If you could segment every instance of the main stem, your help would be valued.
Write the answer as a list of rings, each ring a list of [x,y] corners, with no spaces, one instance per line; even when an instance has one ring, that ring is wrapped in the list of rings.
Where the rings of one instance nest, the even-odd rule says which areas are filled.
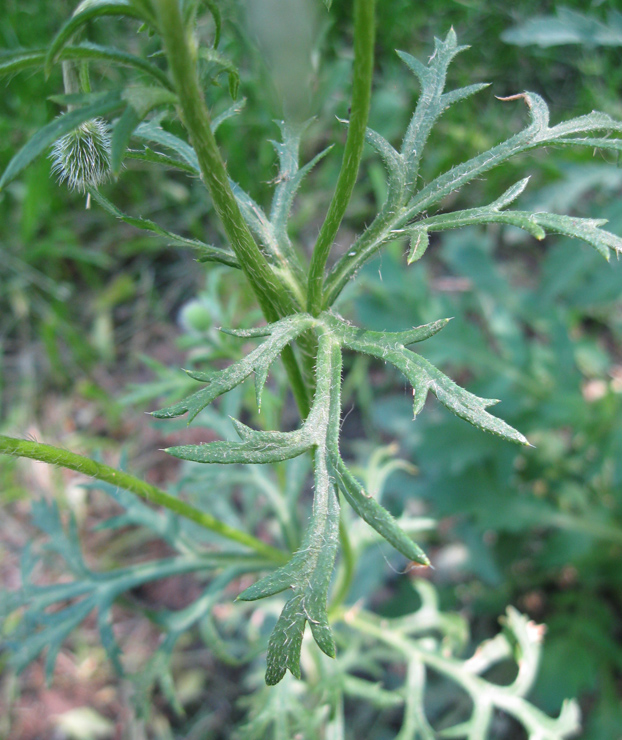
[[[162,39],[179,102],[181,116],[197,155],[203,181],[207,188],[231,246],[255,294],[266,319],[271,322],[299,311],[292,297],[276,276],[255,241],[243,218],[229,183],[227,172],[210,125],[210,116],[199,81],[194,45],[184,26],[179,0],[155,0]],[[282,357],[294,395],[303,418],[307,415],[310,407],[308,393],[294,354],[289,346],[283,350]]]
[[[266,557],[273,562],[281,564],[287,560],[287,554],[240,530],[236,529],[208,514],[146,482],[129,474],[64,449],[28,440],[22,440],[0,435],[0,454],[6,454],[18,457],[24,457],[67,468],[113,485],[128,491],[155,504],[160,505],[228,539],[243,545]]]
[[[375,0],[354,0],[354,54],[352,99],[348,132],[342,164],[335,191],[313,252],[309,271],[307,309],[313,315],[318,315],[323,307],[324,271],[331,248],[351,197],[357,177],[362,154],[370,105],[374,58],[375,26]]]

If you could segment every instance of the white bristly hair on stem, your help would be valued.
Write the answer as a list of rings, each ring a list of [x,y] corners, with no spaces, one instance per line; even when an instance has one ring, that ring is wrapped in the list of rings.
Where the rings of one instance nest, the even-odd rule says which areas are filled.
[[[75,189],[84,192],[89,188],[96,188],[108,179],[111,166],[111,144],[110,129],[106,121],[101,118],[95,118],[81,124],[73,131],[63,136],[55,143],[49,156],[53,163],[52,171],[58,178],[59,183],[66,182],[71,191]]]

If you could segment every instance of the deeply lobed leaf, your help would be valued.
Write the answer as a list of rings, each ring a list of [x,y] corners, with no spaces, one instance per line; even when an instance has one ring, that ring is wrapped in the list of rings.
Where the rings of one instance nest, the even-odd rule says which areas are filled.
[[[391,362],[407,377],[413,388],[414,396],[414,416],[422,409],[429,391],[433,393],[441,403],[458,416],[481,429],[502,437],[509,441],[530,445],[523,435],[500,419],[489,414],[485,409],[498,401],[478,397],[461,388],[426,360],[403,346],[404,342],[399,339],[391,339],[391,333],[368,332],[355,329],[332,315],[328,320],[345,347],[374,356],[386,362]],[[417,331],[430,336],[440,330],[448,322],[446,320],[418,328]]]

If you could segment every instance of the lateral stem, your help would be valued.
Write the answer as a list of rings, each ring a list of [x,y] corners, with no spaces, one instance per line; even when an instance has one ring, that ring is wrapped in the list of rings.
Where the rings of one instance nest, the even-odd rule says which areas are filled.
[[[47,444],[0,435],[0,453],[18,457],[24,457],[67,468],[79,472],[128,491],[148,501],[161,506],[202,526],[228,539],[250,548],[271,561],[280,564],[287,561],[288,555],[280,550],[243,531],[237,529],[150,484],[129,474],[83,456]]]

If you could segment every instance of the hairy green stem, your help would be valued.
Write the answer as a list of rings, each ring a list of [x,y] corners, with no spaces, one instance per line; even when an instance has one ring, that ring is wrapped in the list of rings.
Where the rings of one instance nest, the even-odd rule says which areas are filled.
[[[229,183],[227,172],[210,125],[210,116],[199,81],[196,59],[196,51],[192,46],[183,22],[179,0],[155,0],[163,43],[178,97],[181,117],[189,135],[199,163],[202,179],[213,201],[215,209],[223,225],[227,237],[265,313],[271,313],[270,320],[275,320],[277,311],[280,315],[292,314],[293,303],[272,271],[266,259],[260,250],[242,216]]]
[[[155,0],[163,43],[178,97],[181,117],[197,155],[203,181],[211,197],[230,244],[257,298],[264,315],[269,322],[273,322],[284,316],[298,312],[299,308],[290,294],[276,276],[255,241],[243,218],[229,183],[227,172],[210,125],[210,116],[199,82],[195,49],[183,23],[179,0]],[[282,357],[296,401],[304,419],[309,410],[308,394],[294,354],[290,348],[285,348]]]
[[[0,435],[0,454],[6,454],[17,457],[24,457],[67,468],[119,487],[153,503],[164,507],[226,538],[248,547],[273,562],[281,564],[288,560],[287,554],[242,531],[235,528],[146,482],[129,474],[75,453],[42,443]]]
[[[318,315],[323,306],[324,269],[334,240],[351,197],[358,173],[363,148],[370,105],[374,57],[375,25],[375,0],[354,0],[354,54],[352,99],[349,126],[342,165],[335,191],[313,252],[309,271],[307,309],[313,315]]]

